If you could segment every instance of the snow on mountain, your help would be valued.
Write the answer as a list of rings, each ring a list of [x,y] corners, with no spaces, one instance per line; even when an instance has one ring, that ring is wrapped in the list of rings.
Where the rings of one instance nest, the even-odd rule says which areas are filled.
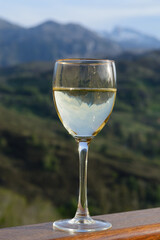
[[[160,49],[160,40],[152,36],[147,35],[135,30],[129,28],[117,27],[110,32],[104,31],[100,31],[100,35],[106,38],[112,40],[116,42],[125,50],[133,50],[142,51],[147,50]]]

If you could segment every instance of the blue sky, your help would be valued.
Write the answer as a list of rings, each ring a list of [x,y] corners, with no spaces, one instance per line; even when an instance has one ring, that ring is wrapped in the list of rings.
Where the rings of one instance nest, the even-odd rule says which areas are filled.
[[[27,27],[37,25],[37,24],[47,20],[53,20],[62,23],[75,22],[94,30],[105,30],[109,31],[115,26],[129,27],[140,31],[157,37],[160,39],[160,0],[80,0],[13,0],[0,0],[0,17]]]

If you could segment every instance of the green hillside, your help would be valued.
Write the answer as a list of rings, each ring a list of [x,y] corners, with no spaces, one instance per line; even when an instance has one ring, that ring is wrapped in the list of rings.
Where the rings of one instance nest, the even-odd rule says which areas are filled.
[[[4,210],[0,212],[0,227],[11,226],[37,222],[52,221],[60,217],[70,217],[74,215],[76,209],[78,193],[78,160],[77,145],[73,138],[64,129],[57,116],[52,101],[52,80],[53,64],[47,63],[31,63],[13,67],[1,68],[0,73],[0,194],[0,206]],[[160,52],[152,52],[145,56],[129,60],[117,60],[118,91],[115,108],[107,125],[92,142],[89,151],[88,188],[89,208],[92,215],[146,208],[160,206],[160,200],[160,107],[160,83]]]

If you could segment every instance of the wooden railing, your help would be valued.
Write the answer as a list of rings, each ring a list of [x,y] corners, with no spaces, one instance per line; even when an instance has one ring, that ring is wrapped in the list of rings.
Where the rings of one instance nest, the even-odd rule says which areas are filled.
[[[46,223],[8,228],[0,229],[0,240],[51,240],[55,239],[68,240],[79,240],[83,239],[92,240],[122,240],[126,239],[131,240],[160,240],[160,208],[151,209],[113,214],[104,215],[95,217],[96,219],[100,219],[108,221],[112,223],[113,227],[109,230],[97,232],[76,234],[72,234],[61,231],[53,230],[51,222]]]

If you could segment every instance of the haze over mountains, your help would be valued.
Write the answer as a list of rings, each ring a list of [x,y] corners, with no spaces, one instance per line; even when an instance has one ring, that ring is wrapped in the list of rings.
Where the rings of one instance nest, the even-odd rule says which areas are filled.
[[[129,29],[117,28],[110,33],[104,32],[102,33],[94,32],[78,24],[60,24],[53,21],[49,21],[42,23],[37,26],[29,28],[25,28],[11,23],[7,21],[0,19],[0,66],[4,66],[13,65],[25,62],[42,61],[52,61],[58,58],[79,57],[90,57],[94,58],[99,57],[114,57],[119,55],[126,51],[140,53],[147,50],[160,49],[160,40]]]
[[[115,27],[110,33],[106,31],[101,31],[99,35],[107,39],[115,42],[118,43],[121,48],[125,51],[130,51],[143,52],[147,50],[160,49],[160,40],[156,38],[129,28]]]

